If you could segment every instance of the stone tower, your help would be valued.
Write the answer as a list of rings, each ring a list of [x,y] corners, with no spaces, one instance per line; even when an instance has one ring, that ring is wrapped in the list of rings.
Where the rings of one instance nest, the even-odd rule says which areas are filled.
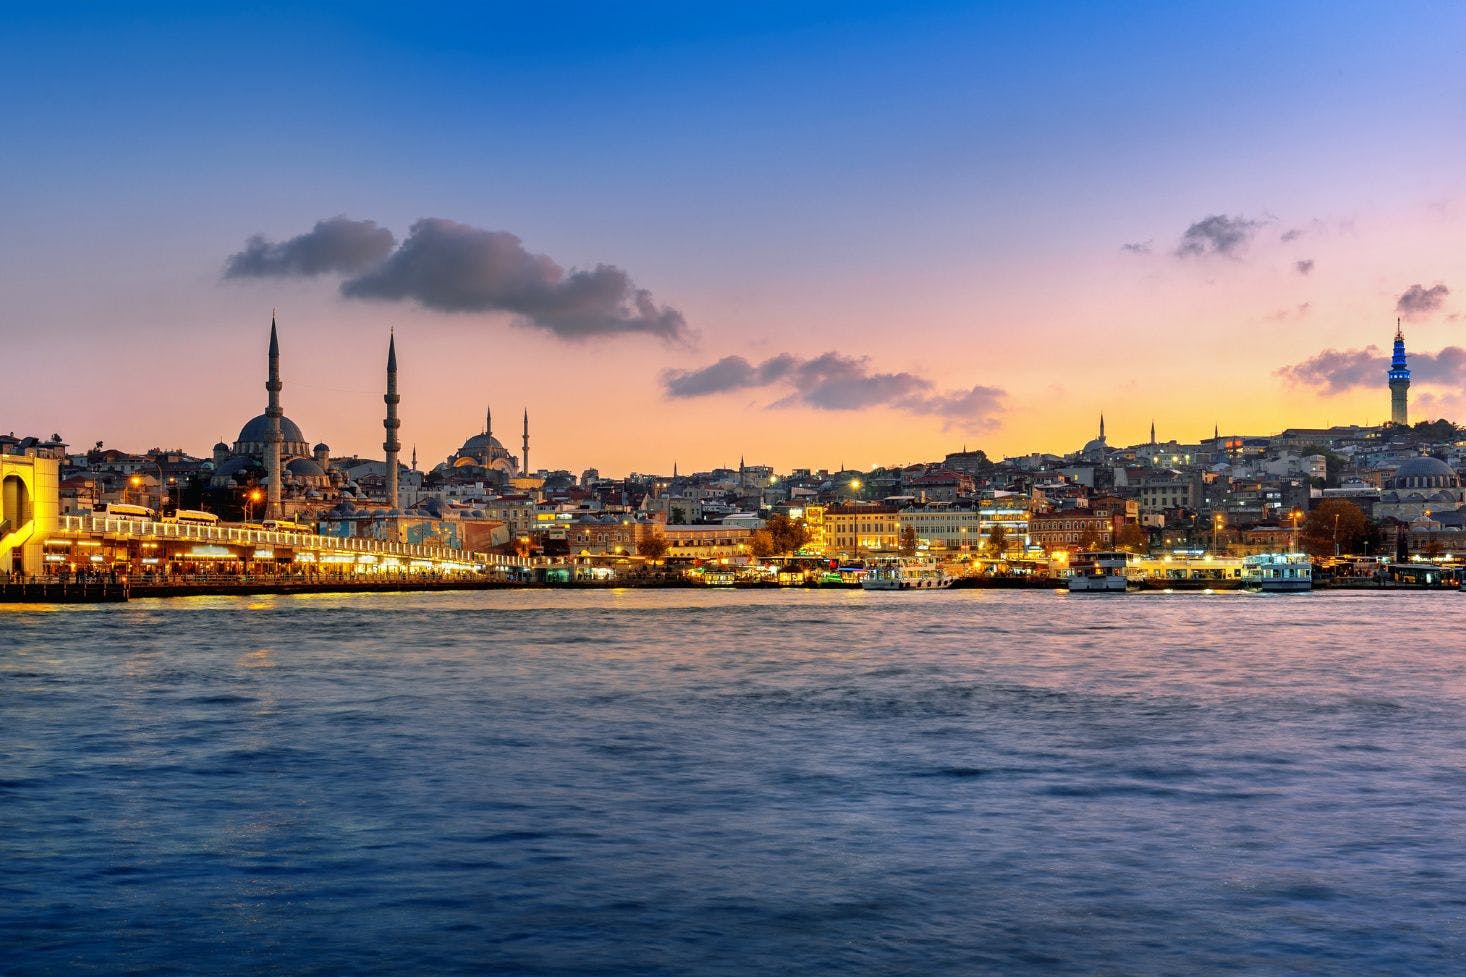
[[[400,400],[397,390],[397,365],[395,351],[395,335],[389,337],[389,348],[387,360],[387,384],[384,399],[386,406],[386,416],[383,422],[386,436],[383,446],[386,456],[386,499],[389,509],[399,509],[399,492],[398,453],[401,447],[398,437],[400,421],[397,415],[397,406]]]
[[[267,488],[265,518],[278,519],[283,518],[282,495],[283,482],[282,473],[282,445],[281,420],[283,413],[279,396],[283,386],[280,377],[280,357],[275,318],[273,312],[268,353],[268,378],[266,386],[268,393],[266,416],[268,420],[268,448],[266,456]]]
[[[530,473],[529,456],[529,438],[528,413],[526,408],[524,412],[523,423],[522,454],[522,474],[527,477]]]

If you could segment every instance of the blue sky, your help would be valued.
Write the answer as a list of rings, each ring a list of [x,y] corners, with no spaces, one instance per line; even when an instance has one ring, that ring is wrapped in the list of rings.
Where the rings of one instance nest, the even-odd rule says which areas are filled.
[[[1013,331],[1073,350],[1063,395],[1099,407],[1108,386],[1148,382],[1148,371],[1092,337],[1131,326],[1140,345],[1176,341],[1176,323],[1230,302],[1238,330],[1307,301],[1316,315],[1293,344],[1234,383],[1298,410],[1271,372],[1326,345],[1363,345],[1392,314],[1393,295],[1415,282],[1451,281],[1449,263],[1430,258],[1460,238],[1449,207],[1461,190],[1466,134],[1466,7],[1448,4],[844,4],[634,5],[254,6],[243,12],[204,4],[39,6],[10,11],[0,49],[8,232],[0,238],[4,302],[34,356],[57,355],[61,335],[90,342],[120,329],[157,348],[240,349],[272,305],[285,308],[301,347],[333,349],[329,372],[362,373],[359,384],[320,376],[318,386],[367,390],[379,333],[395,319],[427,363],[494,359],[492,392],[506,407],[535,404],[568,449],[564,465],[593,463],[574,416],[534,382],[547,363],[583,391],[641,389],[630,410],[659,413],[658,371],[697,368],[720,357],[839,352],[955,390],[978,384],[1006,391],[1008,414],[955,432],[944,419],[880,415],[880,461],[970,436],[1015,451],[1047,431],[1055,451],[1090,425],[1089,412],[1037,426],[1014,421],[1047,400],[1048,372],[1034,369]],[[220,283],[221,265],[253,233],[284,240],[337,213],[380,222],[401,238],[426,215],[513,234],[567,268],[611,262],[686,316],[699,338],[694,349],[627,340],[595,349],[549,341],[492,317],[435,316],[341,301],[328,282]],[[1304,296],[1286,273],[1271,284],[1218,263],[1167,291],[1177,269],[1116,260],[1121,244],[1148,241],[1163,254],[1192,222],[1212,214],[1338,229],[1332,247],[1369,267]],[[140,405],[133,424],[78,401],[53,405],[37,380],[14,423],[197,447],[249,415],[258,378],[197,383],[181,376],[169,388],[230,398],[207,428]],[[673,441],[732,413],[784,462],[799,446],[781,431],[850,418],[769,409],[769,399],[676,405],[691,427],[667,429]],[[345,448],[371,450],[373,421],[305,394],[305,363],[295,403],[318,412]],[[460,439],[446,401],[423,402],[423,436],[440,455]],[[603,448],[630,467],[652,463],[630,441]],[[1443,320],[1422,337],[1436,348],[1451,341]],[[464,390],[463,417],[478,416],[481,393]],[[1104,363],[1105,383],[1083,381],[1081,366]],[[1215,355],[1205,346],[1170,349],[1165,357]],[[82,377],[89,389],[107,384],[100,368]],[[719,443],[701,461],[739,450]]]

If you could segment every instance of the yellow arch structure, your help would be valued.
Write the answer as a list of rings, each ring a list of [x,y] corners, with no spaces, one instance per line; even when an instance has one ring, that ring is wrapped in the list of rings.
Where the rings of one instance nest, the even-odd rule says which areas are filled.
[[[25,455],[0,454],[0,571],[7,574],[18,571],[26,575],[40,575],[43,571],[43,545],[45,540],[57,530],[59,518],[59,460]]]

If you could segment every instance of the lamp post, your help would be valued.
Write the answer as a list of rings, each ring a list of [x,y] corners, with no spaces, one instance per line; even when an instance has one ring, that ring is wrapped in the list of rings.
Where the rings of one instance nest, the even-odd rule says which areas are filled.
[[[1340,514],[1336,513],[1334,517],[1334,528],[1333,532],[1334,540],[1334,556],[1337,557],[1340,555],[1340,550],[1338,536]]]
[[[1290,552],[1297,552],[1298,521],[1301,515],[1301,511],[1295,508],[1291,513],[1291,517],[1293,524],[1293,529],[1290,544]]]
[[[1218,545],[1218,535],[1224,524],[1224,515],[1220,513],[1214,514],[1213,525],[1213,530],[1212,551],[1217,553]]]
[[[135,490],[140,488],[143,484],[142,477],[136,474],[132,474],[124,483],[123,491],[122,495],[123,503],[127,504],[127,492],[129,486]]]
[[[253,522],[254,506],[260,502],[263,498],[263,494],[259,488],[253,488],[248,491],[246,495],[246,522]]]

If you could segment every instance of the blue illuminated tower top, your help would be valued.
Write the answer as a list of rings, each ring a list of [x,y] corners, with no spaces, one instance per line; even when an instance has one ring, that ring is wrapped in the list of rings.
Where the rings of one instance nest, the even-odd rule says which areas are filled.
[[[1410,381],[1410,372],[1407,365],[1404,339],[1399,319],[1397,321],[1397,331],[1394,342],[1392,361],[1388,376],[1390,381],[1401,380]]]

